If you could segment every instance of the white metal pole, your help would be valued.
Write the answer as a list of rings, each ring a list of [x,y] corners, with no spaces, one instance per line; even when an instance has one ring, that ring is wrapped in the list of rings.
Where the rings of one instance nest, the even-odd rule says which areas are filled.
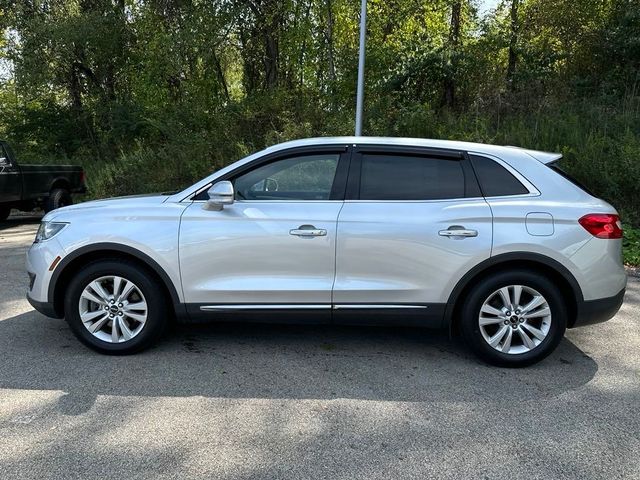
[[[363,107],[364,93],[364,79],[365,57],[366,25],[366,14],[367,0],[361,0],[360,32],[359,45],[359,59],[358,68],[357,91],[356,109],[355,128],[355,136],[362,136]]]

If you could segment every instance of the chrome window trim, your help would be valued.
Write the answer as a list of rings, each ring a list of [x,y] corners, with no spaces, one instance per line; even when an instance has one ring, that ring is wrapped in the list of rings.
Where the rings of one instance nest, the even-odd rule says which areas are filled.
[[[298,203],[302,202],[307,203],[342,203],[346,200],[305,200],[299,199],[301,200],[235,200],[234,204],[238,203],[243,204],[251,204],[258,203],[256,204],[277,203]],[[206,200],[192,200],[185,203],[206,203]]]
[[[295,141],[279,145],[251,154],[244,158],[224,167],[192,185],[173,195],[173,197],[181,196],[171,200],[180,203],[203,202],[191,199],[206,190],[221,177],[232,173],[236,169],[230,170],[231,166],[238,164],[236,168],[240,168],[247,164],[258,160],[262,157],[273,154],[286,154],[286,152],[303,146],[308,147],[352,147],[365,146],[370,143],[381,146],[412,147],[450,150],[454,149],[464,152],[468,155],[473,154],[487,157],[497,162],[511,173],[529,190],[529,194],[523,194],[503,196],[481,197],[495,199],[503,198],[534,197],[540,196],[541,192],[525,177],[516,169],[504,160],[491,153],[473,148],[467,148],[470,146],[475,147],[479,145],[462,142],[452,142],[452,145],[438,145],[438,143],[447,141],[395,138],[375,138],[373,142],[368,138],[363,138],[361,144],[352,140],[361,140],[349,137],[335,137],[323,139],[309,139],[302,141]],[[208,182],[188,193],[183,193],[204,181]],[[509,148],[489,145],[482,145],[488,149]],[[427,201],[441,201],[439,200],[423,200]]]
[[[276,155],[283,158],[275,158],[274,162],[290,155],[295,155],[297,150],[317,147],[329,151],[335,149],[337,153],[344,154],[338,151],[343,147],[346,151],[349,147],[347,142],[338,141],[336,142],[319,142],[315,144],[309,144],[301,142],[305,144],[295,145],[279,144],[260,151],[256,152],[238,160],[224,167],[177,193],[175,195],[180,195],[180,199],[176,203],[183,203],[200,202],[192,198],[205,191],[222,178],[233,175],[235,171],[255,162],[256,164],[254,168],[258,168],[265,162],[272,162],[268,157]],[[184,196],[185,191],[206,181],[202,186]],[[314,155],[315,153],[301,151],[301,155]],[[298,143],[297,141],[286,143]]]
[[[470,155],[484,156],[494,161],[511,173],[528,191],[528,193],[498,196],[460,197],[456,197],[436,199],[401,199],[387,200],[383,199],[373,200],[349,199],[345,199],[345,202],[356,203],[424,203],[461,202],[475,200],[524,198],[539,197],[541,193],[530,181],[508,163],[496,156],[486,153],[469,150],[461,150],[460,152],[465,156],[459,160],[465,160],[470,161],[468,157]],[[420,147],[416,150],[424,149],[427,154],[430,147]],[[378,145],[382,148],[386,145]],[[398,145],[393,145],[393,147],[398,147]],[[408,148],[416,148],[414,147],[408,146]]]
[[[488,199],[505,199],[522,198],[537,197],[541,193],[531,193],[503,196],[481,197],[462,197],[442,199],[422,200],[360,200],[356,199],[334,200],[237,200],[233,203],[245,204],[288,203],[298,203],[302,202],[309,203],[414,203],[418,204],[423,203],[434,203],[478,201]],[[186,200],[182,203],[206,203],[206,200]]]
[[[442,199],[424,200],[360,200],[354,199],[344,200],[345,203],[400,203],[404,204],[409,203],[415,203],[419,204],[426,203],[437,203],[454,202],[456,203],[474,201],[479,201],[487,199],[502,198],[516,198],[520,197],[525,198],[532,197],[536,197],[540,195],[539,193],[530,193],[526,194],[522,194],[496,197],[463,197]]]
[[[296,200],[235,200],[234,203],[247,202],[258,202],[262,203],[269,202],[340,202],[344,200],[310,200],[298,199]],[[211,183],[202,188],[180,201],[179,203],[199,203],[206,202],[206,200],[193,200],[193,196],[194,197],[207,190],[216,182],[211,182]]]

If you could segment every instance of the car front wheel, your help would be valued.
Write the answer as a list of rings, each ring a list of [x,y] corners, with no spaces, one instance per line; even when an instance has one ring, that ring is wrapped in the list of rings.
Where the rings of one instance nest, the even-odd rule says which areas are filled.
[[[167,322],[167,306],[164,299],[162,287],[150,273],[136,264],[125,260],[106,260],[94,262],[82,269],[71,281],[65,299],[65,317],[73,332],[82,343],[99,352],[109,354],[128,354],[138,352],[154,343],[162,333]]]
[[[560,342],[566,329],[567,319],[566,307],[556,286],[547,278],[535,272],[525,271],[511,271],[492,275],[473,287],[462,305],[461,332],[466,342],[479,357],[494,365],[509,367],[517,367],[526,366],[538,362],[550,354]]]

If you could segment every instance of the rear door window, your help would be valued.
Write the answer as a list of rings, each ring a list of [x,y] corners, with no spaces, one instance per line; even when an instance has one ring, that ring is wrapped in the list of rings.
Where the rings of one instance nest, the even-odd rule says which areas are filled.
[[[454,159],[446,159],[400,154],[370,154],[366,153],[362,155],[359,199],[364,200],[432,200],[461,198],[465,197],[465,179],[463,170],[460,160]]]

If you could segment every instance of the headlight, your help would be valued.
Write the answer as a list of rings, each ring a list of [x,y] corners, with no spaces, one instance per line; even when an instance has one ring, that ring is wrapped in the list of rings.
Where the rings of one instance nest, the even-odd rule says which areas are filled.
[[[38,243],[42,241],[48,240],[56,235],[66,227],[68,223],[45,221],[42,221],[40,225],[35,238],[34,243]]]

